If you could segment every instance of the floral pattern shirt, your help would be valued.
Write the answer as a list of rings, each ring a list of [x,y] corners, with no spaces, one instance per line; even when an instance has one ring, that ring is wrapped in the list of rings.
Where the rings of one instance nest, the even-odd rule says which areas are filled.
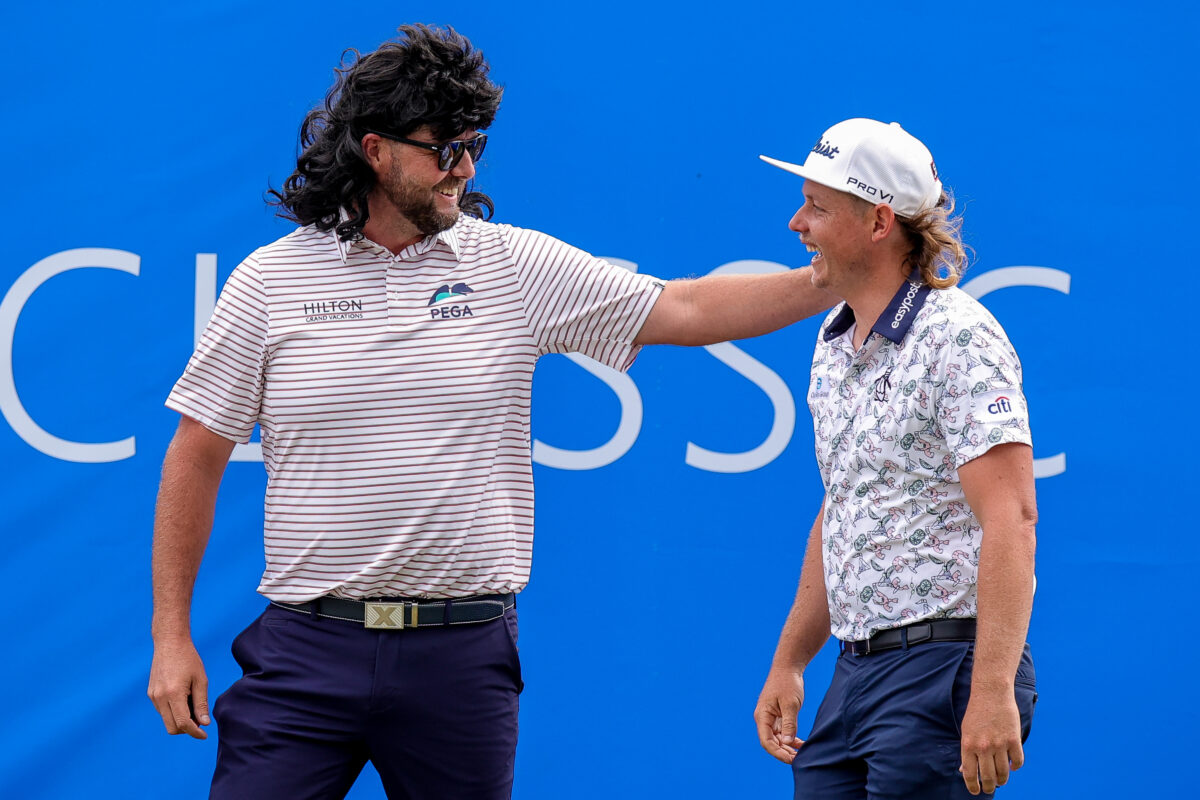
[[[856,352],[852,343],[853,312],[844,302],[833,310],[822,325],[813,361],[808,400],[814,423],[816,455],[826,492],[822,531],[824,573],[833,635],[843,640],[863,640],[875,632],[931,618],[976,616],[976,585],[982,529],[963,496],[957,468],[1003,442],[1032,444],[1018,358],[1003,329],[985,308],[960,289],[934,290],[915,282],[905,282]]]

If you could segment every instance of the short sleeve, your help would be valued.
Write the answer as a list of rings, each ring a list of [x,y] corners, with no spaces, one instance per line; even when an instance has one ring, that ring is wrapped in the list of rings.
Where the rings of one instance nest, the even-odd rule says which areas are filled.
[[[266,295],[258,266],[252,258],[239,265],[225,284],[211,318],[183,375],[175,385],[166,402],[167,406],[196,420],[215,433],[238,442],[247,442],[258,418],[261,404],[267,347],[268,316]]]
[[[993,446],[1004,443],[1032,444],[1026,400],[1022,390],[1021,367],[1015,351],[998,323],[990,319],[977,319],[952,331],[941,349],[939,363],[941,382],[935,382],[934,394],[937,422],[953,455],[955,468],[985,453]]]
[[[613,368],[624,371],[632,364],[641,347],[632,344],[663,288],[661,280],[621,268],[540,232],[516,228],[506,228],[506,236],[516,268],[527,319],[539,354],[579,352]]]

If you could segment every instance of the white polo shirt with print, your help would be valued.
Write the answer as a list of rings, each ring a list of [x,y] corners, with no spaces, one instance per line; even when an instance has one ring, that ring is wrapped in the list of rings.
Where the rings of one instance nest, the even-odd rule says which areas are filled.
[[[203,337],[166,404],[226,438],[245,443],[258,422],[267,476],[264,529],[266,565],[258,591],[274,601],[301,602],[325,595],[356,599],[387,596],[437,598],[520,591],[529,580],[534,517],[530,421],[532,375],[537,358],[546,353],[580,352],[618,370],[628,369],[639,351],[633,342],[662,289],[662,282],[607,263],[542,233],[463,217],[452,228],[395,254],[366,239],[348,244],[309,225],[255,252],[236,268],[226,284]]]
[[[916,282],[905,282],[856,352],[852,344],[853,312],[844,302],[833,310],[820,328],[807,400],[814,420],[816,457],[826,492],[822,537],[824,573],[833,635],[842,640],[864,640],[877,631],[931,618],[976,617],[976,586],[982,530],[964,497],[957,469],[999,443],[1031,443],[1026,402],[1022,392],[1020,363],[1003,329],[983,306],[960,289],[933,290]]]

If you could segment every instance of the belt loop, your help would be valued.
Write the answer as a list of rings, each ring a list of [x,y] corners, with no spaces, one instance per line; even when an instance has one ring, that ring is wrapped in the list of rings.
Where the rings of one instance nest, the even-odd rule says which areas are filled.
[[[319,612],[319,598],[311,600],[308,604],[310,617],[315,621],[317,620]]]
[[[443,611],[443,626],[450,626],[450,617],[451,613],[452,599],[446,598]]]
[[[902,648],[906,650],[909,649],[908,634],[908,630],[906,626],[900,628],[900,635],[902,646]]]

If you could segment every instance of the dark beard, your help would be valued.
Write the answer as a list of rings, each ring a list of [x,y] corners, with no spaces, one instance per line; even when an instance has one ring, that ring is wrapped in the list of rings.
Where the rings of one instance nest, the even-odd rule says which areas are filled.
[[[424,236],[434,235],[450,228],[457,222],[459,211],[457,207],[449,212],[440,212],[437,208],[435,199],[427,189],[413,187],[406,182],[402,175],[396,174],[391,181],[381,187],[390,203]],[[459,181],[449,177],[438,186],[453,185]]]

